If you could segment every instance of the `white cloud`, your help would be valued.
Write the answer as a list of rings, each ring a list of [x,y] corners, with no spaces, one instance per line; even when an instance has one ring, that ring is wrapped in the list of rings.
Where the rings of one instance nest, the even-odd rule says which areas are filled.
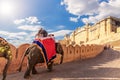
[[[40,24],[41,23],[38,19],[38,18],[34,16],[32,16],[22,19],[18,19],[14,20],[14,24],[19,25],[24,24],[22,23],[28,24],[32,24],[30,25],[35,24]]]
[[[77,22],[79,21],[77,20],[81,17],[77,16],[79,17],[70,17],[70,21]]]
[[[40,24],[41,23],[38,19],[38,18],[34,16],[31,16],[23,19],[18,19],[14,21],[14,24],[16,24],[18,29],[22,30],[31,31],[36,31],[40,29],[40,28],[44,28],[45,27]]]
[[[50,32],[55,31],[53,29],[49,29],[46,31]]]
[[[109,16],[120,17],[119,12],[120,14],[120,0],[109,0],[107,4],[107,2],[103,2],[99,3],[98,2],[97,0],[63,0],[61,3],[61,5],[65,5],[66,10],[70,13],[77,16],[84,16],[84,15],[88,16],[87,18],[83,18],[82,20],[85,24],[87,22],[91,23],[94,23],[100,20]],[[76,23],[77,19],[75,18],[70,18],[71,21],[75,21]]]
[[[37,17],[33,16],[26,18],[26,21],[31,24],[40,24],[40,23]]]
[[[66,10],[70,13],[74,15],[80,16],[86,14],[94,13],[94,11],[98,8],[98,4],[97,0],[64,0],[61,2],[63,3],[61,4],[66,6]],[[89,11],[89,12],[88,13],[88,11]]]
[[[45,27],[40,24],[41,23],[38,19],[38,18],[34,16],[29,16],[31,17],[27,17],[22,19],[17,19],[14,21],[14,25],[15,23],[18,30],[19,29],[21,32],[23,30],[27,32],[10,33],[11,32],[0,32],[3,33],[3,37],[7,37],[5,38],[7,39],[12,43],[18,46],[19,45],[25,43],[31,43],[32,42],[34,38],[36,33],[37,33],[40,28],[44,28]]]
[[[66,26],[62,25],[59,25],[57,26],[54,27],[60,30],[64,29]],[[55,31],[53,30],[55,29],[49,29],[46,31],[51,32]]]
[[[84,18],[81,20],[85,23],[96,23],[99,19],[96,18],[92,16],[88,18]]]
[[[59,29],[62,29],[66,27],[62,25],[60,25],[56,27]]]
[[[43,26],[39,25],[21,25],[23,26],[18,26],[18,29],[30,31],[37,31],[41,28],[43,28]]]
[[[49,34],[54,34],[55,37],[60,37],[66,35],[64,34],[68,34],[72,32],[72,30],[58,30],[60,31],[52,32]]]
[[[9,32],[5,31],[0,31],[0,35],[9,35]]]
[[[22,36],[29,35],[25,32],[22,32],[14,33],[6,31],[0,31],[0,35],[2,35],[6,36],[10,38],[12,37],[19,38],[17,37]]]
[[[28,34],[29,33],[23,32],[19,32],[15,33],[6,31],[0,31],[0,33],[1,37],[5,38],[8,42],[13,44],[13,45],[17,46],[23,43],[27,43],[29,41],[24,40],[27,38]],[[29,40],[31,40],[30,38]]]
[[[19,25],[17,24],[21,24],[25,22],[25,19],[18,19],[20,20],[16,20],[15,19],[14,24]]]
[[[14,44],[12,45],[18,46],[25,43],[30,43],[31,44],[34,38],[36,33],[37,33],[37,31],[29,32],[30,33],[23,32],[19,32],[15,33],[6,31],[0,31],[0,33],[1,37],[5,38],[8,42]],[[72,30],[60,30],[58,31],[49,33],[51,34],[51,33],[55,35],[56,40],[63,38],[65,34],[68,34],[72,32]]]

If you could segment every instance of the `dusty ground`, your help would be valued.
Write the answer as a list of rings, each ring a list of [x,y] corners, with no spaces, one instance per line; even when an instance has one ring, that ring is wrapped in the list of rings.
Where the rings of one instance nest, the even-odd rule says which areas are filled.
[[[66,63],[59,65],[54,66],[54,70],[51,72],[47,72],[47,69],[45,68],[41,68],[37,69],[39,73],[40,74],[35,75],[31,75],[31,78],[27,80],[120,80],[120,53],[119,51],[115,51],[111,49],[107,50],[106,50],[101,53],[103,54],[98,55],[96,58],[84,60],[81,61],[81,60],[68,63]],[[21,73],[10,74],[7,76],[7,80],[26,80],[23,78],[24,72],[19,72]],[[1,74],[0,76],[0,80],[2,78]]]

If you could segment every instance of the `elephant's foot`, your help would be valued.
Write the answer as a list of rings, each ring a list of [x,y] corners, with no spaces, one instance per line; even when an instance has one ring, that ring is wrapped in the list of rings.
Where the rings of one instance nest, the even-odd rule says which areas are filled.
[[[2,78],[2,80],[5,80],[5,78]]]
[[[21,72],[21,68],[19,68],[15,71],[17,71]]]
[[[33,69],[32,74],[37,74],[38,73],[35,69],[34,71]]]
[[[51,72],[53,68],[53,61],[49,62],[48,61],[47,67],[49,72]]]
[[[24,75],[25,80],[26,79],[28,79],[32,76],[30,76],[30,72],[28,72],[26,71]]]
[[[3,76],[2,80],[6,80],[6,76],[7,76],[5,72],[3,72]]]
[[[30,79],[32,77],[29,75],[24,75],[25,80],[26,79]]]

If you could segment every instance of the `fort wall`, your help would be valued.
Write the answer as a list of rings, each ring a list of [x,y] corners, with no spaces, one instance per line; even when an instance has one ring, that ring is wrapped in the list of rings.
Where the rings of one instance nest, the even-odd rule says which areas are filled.
[[[64,37],[66,38],[70,38],[69,39],[69,43],[75,42],[73,43],[80,45],[84,43],[88,43],[92,41],[97,40],[103,39],[110,36],[120,32],[120,19],[118,18],[112,17],[110,16],[98,22],[93,25],[86,24],[85,26],[79,27],[75,30],[69,35],[71,37],[66,36],[68,37]],[[64,40],[60,43],[62,43],[66,40],[64,39],[62,39]],[[101,44],[100,42],[99,44]]]
[[[69,62],[77,60],[81,60],[90,58],[94,58],[95,57],[103,51],[104,47],[105,46],[99,45],[91,44],[93,45],[62,45],[62,46],[64,53],[63,63]],[[13,58],[8,70],[8,73],[13,73],[17,72],[16,70],[18,69],[22,56],[24,53],[26,49],[27,48],[28,48],[30,44],[24,44],[20,45],[17,49],[14,45],[11,44],[11,48],[13,56]],[[7,61],[3,58],[0,58],[0,74],[2,73],[4,66],[6,62]],[[57,56],[55,60],[54,61],[55,64],[59,64],[60,62],[61,55],[59,54],[57,54]],[[27,60],[25,57],[25,59],[22,66],[23,66],[22,71],[26,70],[27,64]],[[41,65],[43,64],[38,64],[37,67],[42,67]],[[16,54],[16,51],[18,51],[18,54]]]

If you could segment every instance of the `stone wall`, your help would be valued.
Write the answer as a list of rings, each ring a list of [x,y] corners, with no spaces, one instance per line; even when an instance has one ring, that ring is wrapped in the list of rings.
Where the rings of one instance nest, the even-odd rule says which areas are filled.
[[[103,51],[104,47],[105,46],[99,45],[91,44],[93,45],[71,45],[65,46],[67,45],[62,45],[63,51],[64,49],[64,54],[63,63],[69,62],[82,59],[94,58],[95,57]],[[19,66],[21,58],[24,53],[26,49],[27,48],[28,48],[30,44],[24,44],[20,45],[17,49],[14,45],[11,44],[11,46],[13,57],[11,64],[8,70],[8,73],[12,73],[16,72],[16,71]],[[4,58],[0,58],[0,74],[1,74],[5,64],[6,60]],[[60,59],[61,55],[59,54],[57,54],[57,58],[53,61],[55,61],[55,64],[59,64],[60,63]],[[26,57],[23,63],[23,69],[21,70],[25,70],[27,65],[26,63],[27,61]],[[38,65],[37,66],[37,67],[41,67],[41,64],[40,64]],[[15,53],[18,52],[18,54]]]
[[[63,60],[64,63],[73,61],[83,59],[93,58],[97,56],[99,54],[104,50],[104,46],[100,45],[90,44],[92,45],[74,45],[76,46],[70,45],[69,46],[61,45],[63,46],[64,54],[64,62]]]
[[[117,32],[120,33],[120,26],[118,29],[117,27]]]

